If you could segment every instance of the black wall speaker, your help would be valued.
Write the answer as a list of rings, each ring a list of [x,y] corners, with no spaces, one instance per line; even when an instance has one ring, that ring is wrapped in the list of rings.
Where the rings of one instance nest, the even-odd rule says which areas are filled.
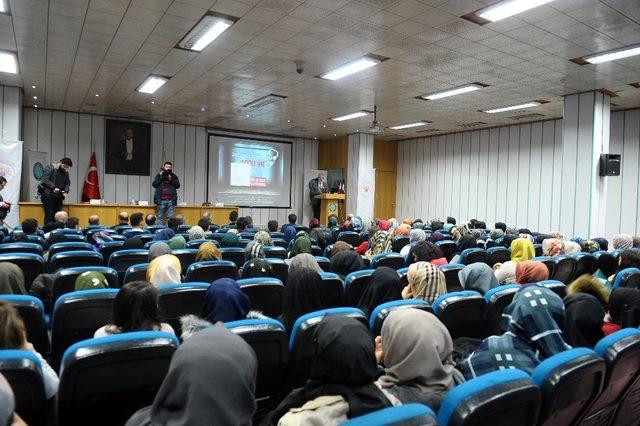
[[[599,176],[620,176],[621,155],[619,154],[601,154],[599,164]]]

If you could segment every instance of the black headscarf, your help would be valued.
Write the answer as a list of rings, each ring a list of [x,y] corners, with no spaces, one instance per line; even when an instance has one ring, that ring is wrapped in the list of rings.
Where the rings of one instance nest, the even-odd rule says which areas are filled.
[[[136,412],[127,422],[126,426],[159,425],[185,425],[193,426],[217,424],[232,425],[250,425],[256,408],[254,396],[257,371],[257,361],[254,351],[241,337],[231,332],[222,324],[218,324],[197,333],[181,344],[172,358],[168,372],[154,399],[153,404]]]
[[[314,359],[309,379],[303,388],[290,393],[269,416],[268,424],[275,424],[292,408],[300,407],[310,400],[327,395],[341,395],[349,405],[348,418],[354,418],[392,405],[373,381],[379,376],[374,351],[374,341],[367,327],[354,318],[328,315],[316,327],[313,338]]]
[[[288,276],[283,305],[283,310],[282,319],[287,331],[291,333],[296,320],[301,316],[308,313],[320,310],[325,308],[321,293],[322,279],[318,273],[310,269],[305,268],[301,268],[292,271]]]
[[[56,243],[65,242],[67,241],[66,235],[64,233],[60,232],[54,232],[49,235],[49,237],[45,242],[45,251],[49,250],[50,246]]]
[[[354,252],[355,251],[343,251],[339,252],[332,256],[331,261],[331,271],[339,275],[343,278],[350,273],[364,269],[364,263],[360,255]]]
[[[254,258],[244,264],[242,271],[242,277],[245,278],[274,277],[273,269],[270,263],[264,259],[258,258]]]
[[[638,320],[640,317],[640,290],[633,288],[618,287],[613,289],[609,298],[609,314],[613,323],[620,324],[622,328],[629,327],[638,327]]]
[[[459,254],[463,251],[467,249],[474,248],[476,248],[476,243],[477,241],[475,237],[471,235],[468,235],[464,236],[459,240],[457,245],[455,254]]]
[[[604,335],[602,328],[605,312],[597,298],[589,294],[583,293],[577,293],[566,296],[564,299],[565,310],[564,331],[565,341],[573,347],[582,347],[593,348]]]
[[[144,242],[138,237],[131,237],[133,238],[128,238],[124,243],[122,247],[122,250],[133,249],[142,249],[144,246]]]
[[[402,289],[398,273],[394,269],[387,267],[377,267],[371,276],[370,284],[365,289],[359,300],[357,307],[364,312],[366,317],[369,317],[372,311],[381,304],[391,301],[402,299]]]

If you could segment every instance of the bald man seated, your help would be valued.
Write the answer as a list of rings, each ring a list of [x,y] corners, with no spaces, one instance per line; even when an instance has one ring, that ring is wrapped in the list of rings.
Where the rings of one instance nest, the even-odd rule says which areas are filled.
[[[88,225],[91,226],[96,226],[100,225],[99,220],[99,216],[97,215],[90,215],[88,219]]]

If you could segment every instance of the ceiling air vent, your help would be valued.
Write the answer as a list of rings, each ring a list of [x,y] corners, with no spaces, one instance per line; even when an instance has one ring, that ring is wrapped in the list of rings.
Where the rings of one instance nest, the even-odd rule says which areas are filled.
[[[513,116],[509,117],[509,119],[514,120],[529,120],[538,119],[546,116],[544,114],[536,113],[531,113],[529,114],[525,114]]]
[[[428,133],[441,132],[444,130],[438,129],[422,129],[424,130],[419,130],[415,132],[417,133]]]
[[[278,95],[274,94],[270,94],[243,105],[243,107],[248,108],[253,108],[257,109],[274,103],[286,98],[286,96]]]
[[[471,128],[480,126],[487,125],[487,123],[479,121],[475,122],[459,124],[459,127],[464,128]]]

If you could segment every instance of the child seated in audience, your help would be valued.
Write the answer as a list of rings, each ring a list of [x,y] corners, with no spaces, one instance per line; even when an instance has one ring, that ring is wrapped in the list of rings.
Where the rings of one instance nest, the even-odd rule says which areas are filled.
[[[447,293],[446,280],[443,272],[438,267],[427,262],[418,262],[410,265],[407,275],[408,285],[402,290],[402,299],[409,299],[416,298],[426,300],[430,305],[439,297]]]
[[[175,334],[174,330],[169,324],[161,322],[161,317],[158,302],[158,294],[155,288],[147,282],[137,281],[124,285],[118,292],[114,301],[112,315],[112,322],[98,329],[94,334],[94,338],[103,337],[109,335],[137,331],[161,331]]]
[[[95,271],[88,271],[81,274],[76,278],[74,290],[77,291],[92,290],[109,288],[108,282],[106,278],[102,273]]]
[[[42,369],[45,397],[48,399],[52,398],[58,392],[59,379],[57,375],[44,358],[34,348],[32,344],[27,341],[26,329],[22,319],[16,309],[8,303],[0,299],[0,350],[22,350],[30,352],[37,356],[40,362]]]
[[[176,256],[170,254],[166,254],[153,259],[149,264],[146,277],[148,282],[155,286],[159,286],[168,284],[181,283],[181,264],[179,260]]]

